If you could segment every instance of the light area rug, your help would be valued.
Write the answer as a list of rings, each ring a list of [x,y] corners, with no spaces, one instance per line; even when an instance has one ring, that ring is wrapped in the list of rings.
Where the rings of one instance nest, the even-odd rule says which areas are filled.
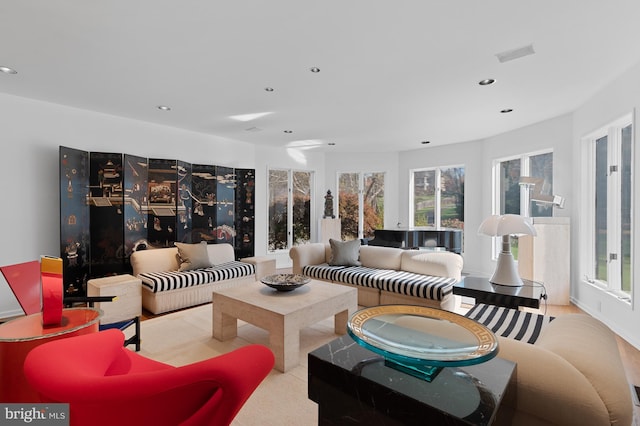
[[[222,354],[251,343],[262,344],[268,347],[268,333],[264,330],[243,321],[238,322],[238,336],[225,342],[220,342],[212,337],[212,318],[211,305],[207,304],[141,322],[141,348],[140,355],[175,366],[185,365]],[[300,336],[300,364],[285,374],[273,369],[259,386],[235,418],[232,425],[237,426],[296,426],[317,425],[318,419],[317,405],[307,397],[307,353],[339,337],[333,330],[333,316],[310,327],[303,329]]]

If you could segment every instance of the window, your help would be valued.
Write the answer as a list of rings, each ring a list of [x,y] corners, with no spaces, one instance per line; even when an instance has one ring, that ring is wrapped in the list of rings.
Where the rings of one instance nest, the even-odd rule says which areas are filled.
[[[361,238],[373,238],[375,229],[382,229],[384,225],[384,172],[368,172],[360,173],[354,172],[352,173],[339,173],[338,178],[338,215],[341,221],[341,238],[346,241]]]
[[[497,195],[494,210],[500,214],[519,214],[530,217],[550,217],[553,213],[553,205],[551,201],[553,196],[553,152],[543,152],[542,153],[528,154],[496,161],[494,168],[496,178],[495,184]]]
[[[553,151],[548,151],[529,153],[510,158],[495,160],[493,169],[495,198],[493,211],[497,214],[518,214],[529,217],[549,217],[553,215]],[[511,247],[514,258],[518,259],[518,237],[511,237]],[[496,256],[500,245],[494,242],[494,256]]]
[[[633,132],[632,115],[630,114],[597,131],[583,139],[583,148],[586,154],[588,194],[583,204],[583,210],[587,212],[584,228],[590,250],[589,255],[583,265],[585,275],[590,282],[612,292],[629,302],[632,288],[632,260],[633,233],[631,216],[633,187]]]
[[[311,172],[286,170],[270,169],[268,187],[269,212],[268,233],[268,251],[286,250],[295,245],[311,242],[312,181],[314,176]]]
[[[422,169],[411,170],[411,185],[410,202],[412,206],[410,221],[413,227],[442,227],[462,229],[464,224],[464,180],[465,172],[464,167],[444,167],[440,168]]]

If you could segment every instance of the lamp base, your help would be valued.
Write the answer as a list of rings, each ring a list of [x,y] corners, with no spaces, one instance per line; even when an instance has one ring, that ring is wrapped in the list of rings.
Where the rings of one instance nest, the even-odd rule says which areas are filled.
[[[522,279],[520,278],[511,252],[506,252],[502,251],[498,257],[496,270],[495,270],[493,275],[489,280],[491,283],[505,286],[520,287],[523,285]]]

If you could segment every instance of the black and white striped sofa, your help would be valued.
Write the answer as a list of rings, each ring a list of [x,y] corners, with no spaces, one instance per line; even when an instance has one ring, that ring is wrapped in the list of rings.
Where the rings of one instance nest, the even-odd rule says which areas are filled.
[[[454,284],[460,280],[463,263],[462,256],[451,252],[428,252],[387,247],[362,245],[359,250],[359,266],[329,266],[332,254],[330,244],[313,243],[293,247],[288,253],[293,261],[293,272],[316,279],[354,287],[358,289],[358,303],[362,306],[374,306],[382,304],[411,304],[452,310],[456,307],[452,290]]]
[[[207,250],[211,267],[199,269],[180,271],[180,261],[177,247],[150,249],[134,252],[130,258],[134,276],[140,278],[142,282],[142,306],[152,313],[157,314],[210,302],[212,298],[212,292],[214,288],[224,288],[246,282],[253,282],[265,276],[275,272],[275,260],[262,257],[250,257],[236,261],[233,246],[226,244],[207,244]]]

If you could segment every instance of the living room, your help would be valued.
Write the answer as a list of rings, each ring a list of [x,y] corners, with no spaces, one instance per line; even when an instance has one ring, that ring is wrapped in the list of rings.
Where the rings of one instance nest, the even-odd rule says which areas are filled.
[[[159,124],[164,114],[189,115],[173,104],[173,111],[159,111],[155,107],[171,96],[160,86],[154,95],[138,101],[150,109],[142,119],[113,113],[99,105],[100,94],[82,106],[64,105],[55,98],[39,97],[37,87],[30,88],[31,74],[35,72],[11,45],[15,35],[4,34],[0,51],[14,54],[0,58],[0,65],[15,67],[17,75],[0,74],[0,112],[5,145],[5,163],[1,172],[6,207],[0,214],[6,244],[2,251],[2,265],[38,259],[42,254],[59,255],[59,200],[58,149],[62,145],[94,152],[121,152],[152,158],[171,158],[197,163],[205,159],[213,164],[256,169],[256,254],[277,257],[279,267],[287,267],[288,255],[267,252],[267,170],[272,167],[313,171],[315,175],[314,220],[322,218],[324,192],[330,190],[337,195],[336,174],[345,171],[363,172],[380,171],[385,172],[385,228],[409,224],[409,171],[417,168],[464,164],[466,176],[465,199],[464,273],[489,276],[495,267],[489,238],[475,233],[483,219],[492,213],[492,169],[494,160],[544,150],[554,150],[554,193],[562,195],[566,201],[564,209],[554,209],[554,215],[571,218],[571,301],[587,313],[602,321],[636,348],[640,348],[638,292],[632,290],[630,303],[585,280],[582,263],[590,255],[584,229],[584,204],[587,200],[588,186],[584,179],[585,165],[582,146],[584,137],[640,107],[640,53],[632,41],[622,47],[627,61],[592,85],[579,102],[558,112],[550,96],[548,108],[556,113],[528,122],[526,108],[517,109],[518,99],[507,99],[514,112],[500,115],[493,99],[489,107],[499,120],[512,122],[507,130],[462,138],[453,143],[440,144],[437,137],[421,136],[432,140],[430,145],[420,145],[420,138],[408,149],[348,148],[339,144],[316,149],[292,150],[288,147],[260,144],[260,132],[245,132],[245,140],[218,135],[214,122],[208,132],[184,129],[172,124]],[[100,80],[76,70],[73,76],[82,91],[91,94],[99,86],[130,85],[130,81],[118,82],[118,75],[127,74],[130,64],[108,63],[114,80]],[[3,32],[22,25],[24,38],[36,24],[28,24],[28,11],[16,10],[17,15],[2,14]],[[0,286],[0,313],[10,317],[18,309],[7,287]],[[630,19],[638,9],[630,2],[618,1],[606,6],[623,19]],[[323,73],[338,72],[319,63],[308,63],[306,54],[300,68],[311,77],[322,77]],[[502,80],[483,69],[481,74],[465,72],[471,90],[491,89],[477,84],[482,78],[495,77],[499,86]],[[387,104],[384,109],[389,115],[411,115],[411,104]],[[229,109],[229,114],[261,112],[265,102],[258,100],[252,109],[239,111],[240,105]],[[44,68],[55,51],[33,49],[43,59],[33,67]],[[278,78],[279,85],[266,81],[251,82],[257,92],[269,85],[284,87],[287,76]],[[623,33],[612,41],[611,49],[620,48],[620,41],[638,39]],[[169,52],[149,68],[172,61],[176,52]],[[527,39],[504,43],[510,47],[536,42],[532,35]],[[519,59],[511,64],[525,68],[534,57]],[[465,127],[464,117],[448,122],[449,127]],[[567,90],[573,90],[571,76],[562,75]],[[599,58],[578,58],[582,67]],[[640,197],[633,196],[633,211],[638,211]],[[321,69],[317,76],[306,71],[314,65]],[[632,265],[638,264],[638,253],[632,252]],[[583,23],[577,19],[572,22],[576,31]],[[49,34],[63,38],[64,29]],[[38,16],[35,22],[47,21],[49,16]],[[324,119],[319,119],[315,129],[322,129]],[[396,140],[387,140],[387,146],[396,147]],[[634,175],[634,195],[637,191],[638,178]],[[82,20],[79,16],[77,26],[82,30]],[[56,73],[57,69],[46,69],[45,73]],[[317,138],[307,132],[304,138]],[[545,6],[552,10],[555,6],[550,3]],[[634,229],[639,221],[633,217]],[[573,2],[578,11],[580,2]]]

